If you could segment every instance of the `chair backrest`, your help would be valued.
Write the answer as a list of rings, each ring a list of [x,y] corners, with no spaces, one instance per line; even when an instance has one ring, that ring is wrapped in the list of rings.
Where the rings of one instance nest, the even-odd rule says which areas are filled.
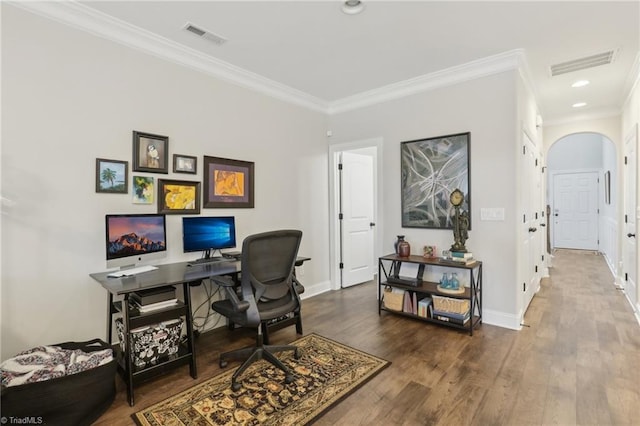
[[[297,295],[293,289],[293,278],[295,263],[302,236],[302,232],[298,230],[278,230],[247,236],[243,242],[241,266],[242,275],[241,284],[244,299],[252,302],[249,310],[257,309],[259,302],[276,301],[282,299],[292,300],[292,298],[297,299]]]

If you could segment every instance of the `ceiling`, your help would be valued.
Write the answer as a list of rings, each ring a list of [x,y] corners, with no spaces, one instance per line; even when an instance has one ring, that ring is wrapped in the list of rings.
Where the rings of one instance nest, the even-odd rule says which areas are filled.
[[[198,60],[202,68],[217,69],[222,77],[252,86],[305,99],[328,110],[349,100],[363,99],[386,88],[409,87],[417,81],[462,70],[469,75],[481,75],[488,59],[515,58],[525,64],[526,74],[535,93],[545,124],[550,122],[618,114],[637,76],[640,29],[640,1],[583,1],[554,2],[550,1],[523,2],[519,1],[363,1],[365,8],[361,14],[349,15],[341,12],[341,1],[300,1],[91,1],[72,3],[76,21],[81,14],[95,28],[110,27],[99,35],[118,38],[117,31],[127,34],[127,41],[139,36],[147,41],[138,48],[146,48],[154,42],[166,50],[175,49]],[[606,52],[614,51],[613,63],[551,77],[551,65]],[[183,30],[187,22],[225,38],[226,42],[220,45]],[[590,85],[573,89],[570,84],[581,79],[590,80]],[[587,102],[583,108],[572,108],[575,102]],[[158,56],[162,49],[151,48]]]

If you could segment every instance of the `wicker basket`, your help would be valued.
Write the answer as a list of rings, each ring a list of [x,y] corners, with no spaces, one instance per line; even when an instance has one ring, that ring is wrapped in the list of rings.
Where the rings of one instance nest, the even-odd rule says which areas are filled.
[[[434,310],[451,313],[463,315],[468,313],[470,309],[470,301],[467,299],[460,299],[445,297],[443,296],[433,295],[433,304]]]
[[[393,292],[391,287],[386,287],[384,291],[383,298],[383,303],[385,308],[396,311],[403,311],[404,296],[404,292]]]

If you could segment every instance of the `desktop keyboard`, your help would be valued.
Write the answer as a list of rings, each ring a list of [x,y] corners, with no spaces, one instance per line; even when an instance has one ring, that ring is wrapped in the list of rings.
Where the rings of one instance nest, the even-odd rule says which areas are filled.
[[[188,265],[191,266],[193,265],[214,264],[226,262],[231,262],[237,260],[233,258],[218,257],[214,258],[203,258],[192,261],[189,262]]]
[[[157,267],[149,265],[148,265],[127,269],[111,272],[106,276],[112,278],[117,278],[125,276],[131,276],[151,271],[158,269]]]

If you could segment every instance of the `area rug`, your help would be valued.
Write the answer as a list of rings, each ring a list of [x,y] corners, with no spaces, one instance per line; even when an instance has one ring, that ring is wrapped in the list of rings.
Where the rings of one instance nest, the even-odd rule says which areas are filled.
[[[238,365],[217,376],[134,414],[133,418],[140,425],[305,425],[310,423],[388,366],[390,362],[334,341],[316,334],[309,334],[292,343],[300,348],[301,358],[296,360],[291,352],[277,354],[279,358],[294,372],[295,381],[285,385],[283,372],[262,359],[254,364],[239,377],[243,387],[235,393],[230,389],[231,377]]]

